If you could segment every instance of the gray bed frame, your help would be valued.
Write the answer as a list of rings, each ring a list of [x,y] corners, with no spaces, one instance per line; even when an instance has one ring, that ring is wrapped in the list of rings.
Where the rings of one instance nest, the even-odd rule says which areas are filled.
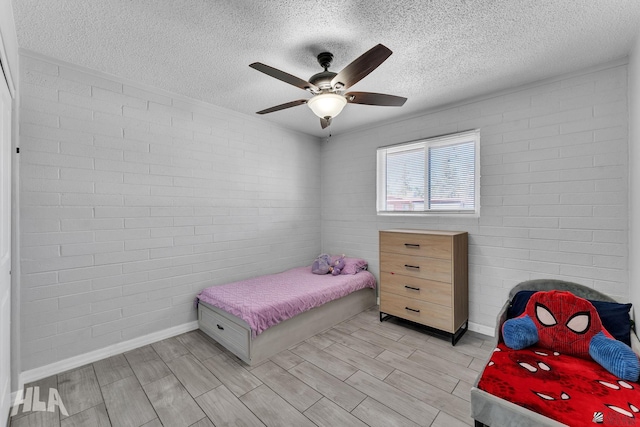
[[[201,301],[198,306],[198,320],[200,329],[234,354],[241,360],[249,365],[255,365],[284,350],[363,311],[373,307],[376,303],[376,289],[365,288],[302,313],[271,327],[253,338],[250,327],[244,320]]]
[[[506,427],[510,426],[519,427],[553,427],[566,425],[497,397],[478,388],[478,383],[484,372],[484,369],[478,376],[471,390],[471,415],[475,422],[475,427],[491,426],[496,427]],[[555,290],[569,291],[578,296],[586,299],[613,302],[617,302],[609,296],[590,288],[576,283],[550,279],[541,279],[522,282],[511,289],[508,299],[498,315],[495,335],[497,344],[501,339],[502,324],[506,321],[507,310],[511,301],[517,292],[524,290],[544,291]],[[640,354],[640,343],[634,331],[631,335],[632,348],[636,354]]]

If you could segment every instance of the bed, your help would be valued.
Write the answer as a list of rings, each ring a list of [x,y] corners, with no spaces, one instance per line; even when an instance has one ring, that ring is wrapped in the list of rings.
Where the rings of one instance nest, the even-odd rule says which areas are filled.
[[[376,279],[369,271],[354,271],[358,274],[322,275],[312,274],[311,266],[291,269],[281,273],[256,277],[245,280],[207,288],[197,295],[199,328],[248,365],[255,365],[285,349],[341,322],[375,305],[376,301]]]
[[[629,316],[630,304],[619,304],[605,294],[575,283],[556,280],[531,280],[518,285],[510,291],[509,297],[498,317],[496,329],[496,348],[471,389],[471,412],[476,426],[515,426],[519,427],[581,425],[601,424],[606,425],[640,425],[640,384],[621,380],[609,373],[596,362],[554,352],[534,345],[521,350],[513,350],[506,347],[501,335],[502,325],[508,318],[515,317],[534,291],[563,290],[591,301],[600,315],[604,326],[608,329],[620,329],[610,332],[620,340],[626,335],[634,352],[639,355],[640,344],[631,327],[632,322]],[[526,372],[520,367],[524,364],[532,372]]]

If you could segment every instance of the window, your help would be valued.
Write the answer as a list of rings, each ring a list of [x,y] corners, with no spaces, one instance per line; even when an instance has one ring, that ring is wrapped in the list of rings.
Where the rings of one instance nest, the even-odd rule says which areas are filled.
[[[475,130],[433,138],[420,141],[379,148],[377,152],[377,212],[383,214],[439,214],[479,214],[479,131]]]

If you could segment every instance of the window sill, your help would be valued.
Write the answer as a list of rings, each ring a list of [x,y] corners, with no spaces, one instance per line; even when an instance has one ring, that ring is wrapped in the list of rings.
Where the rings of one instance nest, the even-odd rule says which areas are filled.
[[[441,217],[471,218],[480,218],[480,212],[478,211],[468,212],[470,211],[422,211],[418,212],[414,211],[378,211],[376,216],[386,216],[393,217],[391,216],[424,217],[434,216]]]

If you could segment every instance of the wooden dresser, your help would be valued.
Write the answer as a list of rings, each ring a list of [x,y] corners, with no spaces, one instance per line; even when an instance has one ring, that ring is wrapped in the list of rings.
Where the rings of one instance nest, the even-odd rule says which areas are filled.
[[[468,233],[463,232],[398,229],[380,231],[379,239],[380,261],[380,321],[385,320],[384,314],[391,315],[418,323],[450,335],[453,346],[468,329]]]

